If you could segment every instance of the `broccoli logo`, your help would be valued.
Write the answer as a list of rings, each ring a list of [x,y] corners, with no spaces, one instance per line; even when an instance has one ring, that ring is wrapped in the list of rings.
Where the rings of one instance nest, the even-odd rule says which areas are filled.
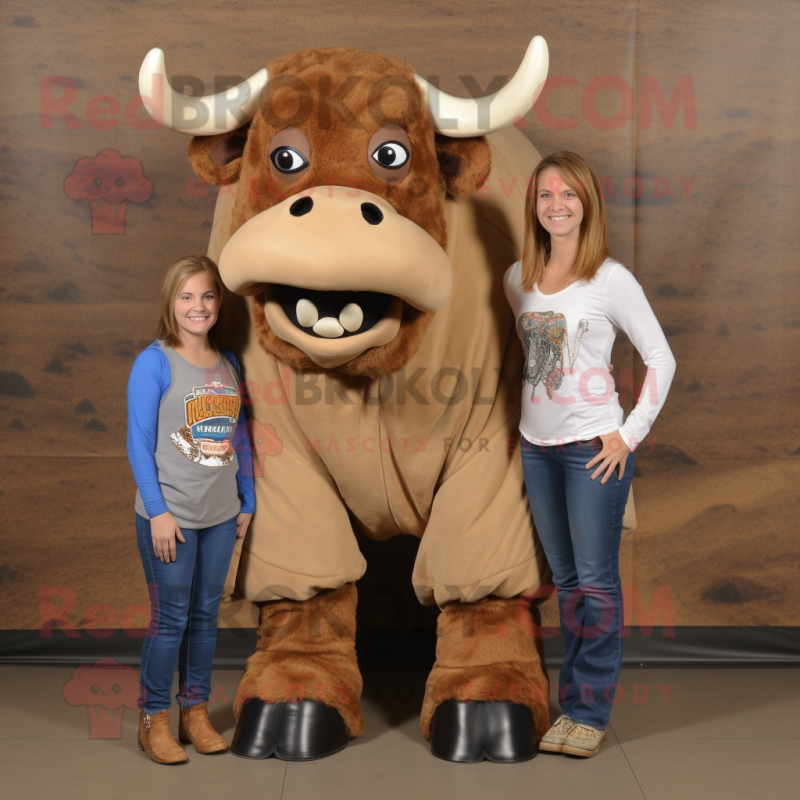
[[[141,162],[132,157],[123,158],[115,149],[105,149],[93,157],[84,157],[77,161],[72,172],[64,181],[64,189],[67,196],[76,201],[88,200],[91,209],[93,234],[123,234],[126,210],[128,202],[139,204],[146,202],[152,194],[152,183],[143,175]]]
[[[137,672],[133,667],[119,664],[112,658],[102,657],[92,666],[86,665],[76,668],[71,679],[63,687],[63,697],[68,704],[74,706],[86,705],[89,719],[90,738],[121,738],[121,727],[124,708],[138,708],[139,688],[140,688]]]

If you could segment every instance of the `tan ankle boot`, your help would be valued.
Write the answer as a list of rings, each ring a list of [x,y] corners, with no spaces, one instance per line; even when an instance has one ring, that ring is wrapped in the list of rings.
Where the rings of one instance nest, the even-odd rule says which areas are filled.
[[[138,744],[139,748],[147,753],[154,762],[162,764],[175,764],[187,762],[188,758],[184,749],[176,742],[169,729],[169,722],[168,709],[151,715],[141,709],[139,723]]]
[[[228,751],[228,744],[213,727],[208,716],[207,703],[203,703],[180,709],[179,738],[183,744],[193,743],[196,751],[202,754],[222,753]]]

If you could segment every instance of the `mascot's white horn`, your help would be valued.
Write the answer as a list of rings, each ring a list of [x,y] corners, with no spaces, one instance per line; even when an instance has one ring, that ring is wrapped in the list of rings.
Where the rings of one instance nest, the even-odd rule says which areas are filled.
[[[243,126],[254,117],[261,99],[261,95],[268,82],[268,73],[264,67],[247,80],[219,94],[200,97],[191,97],[173,90],[166,78],[164,54],[160,48],[152,48],[144,59],[139,75],[139,89],[144,105],[151,117],[166,128],[190,135],[205,136],[229,132]]]
[[[215,95],[193,97],[174,91],[167,81],[163,50],[154,47],[144,59],[139,75],[139,90],[148,113],[161,125],[185,134],[205,136],[229,132],[247,123],[255,114],[269,77],[265,67],[237,86]],[[549,66],[548,47],[543,37],[535,36],[530,43],[519,69],[507,84],[496,93],[478,99],[458,98],[441,91],[415,73],[415,79],[423,93],[431,125],[437,131],[447,136],[460,138],[483,135],[506,127],[530,111],[543,88]],[[186,120],[186,109],[191,113]]]
[[[536,36],[531,40],[521,64],[516,73],[502,89],[495,93],[481,98],[473,99],[457,98],[441,91],[419,76],[414,76],[424,95],[431,125],[438,132],[450,137],[458,138],[484,135],[505,128],[530,111],[542,91],[549,67],[549,54],[546,42],[542,36]]]

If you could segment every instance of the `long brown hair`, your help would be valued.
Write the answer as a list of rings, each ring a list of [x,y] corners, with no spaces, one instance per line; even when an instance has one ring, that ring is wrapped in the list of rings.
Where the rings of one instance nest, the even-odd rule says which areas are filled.
[[[607,231],[603,191],[596,173],[580,155],[569,151],[562,151],[543,158],[534,171],[529,181],[525,209],[525,226],[521,268],[522,290],[527,293],[544,277],[545,269],[550,253],[550,235],[540,223],[536,210],[539,178],[544,169],[554,166],[560,170],[566,184],[576,192],[583,206],[583,218],[580,225],[580,242],[577,257],[571,274],[578,279],[591,280],[608,255]]]
[[[160,296],[160,316],[157,332],[157,338],[164,341],[167,346],[175,348],[184,345],[174,311],[175,302],[186,281],[200,273],[206,273],[215,284],[220,298],[219,312],[217,321],[209,332],[209,345],[217,351],[222,345],[222,341],[227,321],[227,290],[222,283],[216,264],[208,257],[200,255],[183,257],[170,266],[163,278]]]

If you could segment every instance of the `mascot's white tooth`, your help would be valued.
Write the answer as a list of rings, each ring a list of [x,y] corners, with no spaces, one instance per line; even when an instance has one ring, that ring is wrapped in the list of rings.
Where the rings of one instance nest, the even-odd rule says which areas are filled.
[[[345,332],[339,321],[332,317],[324,317],[316,322],[313,326],[314,332],[323,337],[330,338],[338,338]]]
[[[355,303],[348,303],[342,310],[339,316],[339,321],[344,328],[350,332],[355,332],[361,327],[363,320],[363,312],[359,305]]]
[[[312,302],[304,298],[298,301],[296,305],[296,313],[298,321],[302,327],[311,327],[318,321],[319,315],[316,307]]]

